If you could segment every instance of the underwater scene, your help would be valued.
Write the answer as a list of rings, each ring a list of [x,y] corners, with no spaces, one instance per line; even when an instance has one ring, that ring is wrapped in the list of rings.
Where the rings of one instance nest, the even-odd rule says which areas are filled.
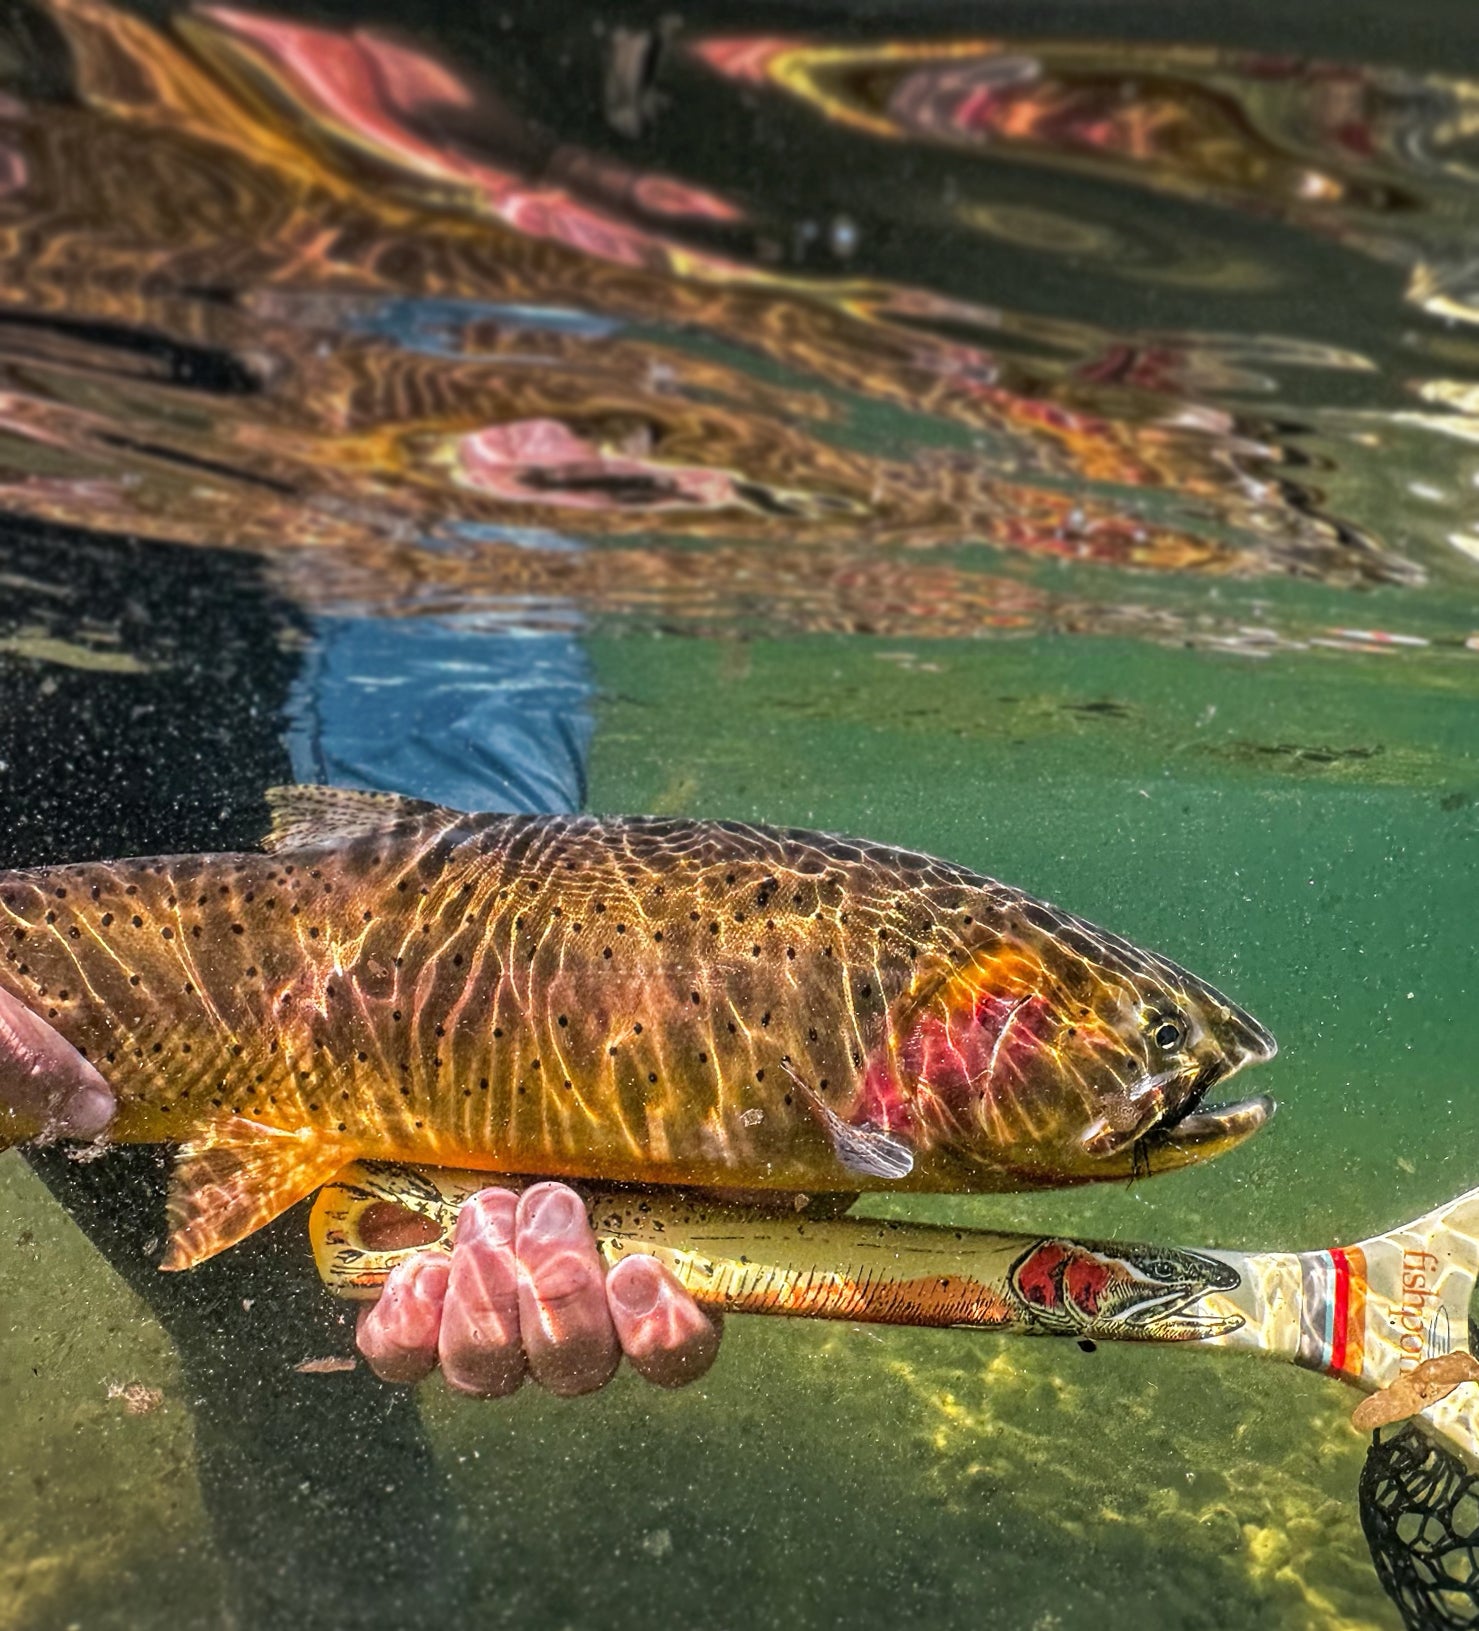
[[[1479,1626],[1479,1389],[1467,1306],[1479,1261],[1479,1162],[1479,21],[1459,0],[1394,7],[798,0],[203,4],[11,0],[0,12],[0,1625],[5,1631],[510,1626],[542,1631],[764,1626],[1353,1631]],[[644,1364],[618,1316],[602,1387],[528,1381],[468,1388],[386,1361],[390,1276],[448,1257],[471,1169],[582,1183],[611,1297],[655,1253],[685,1372]]]

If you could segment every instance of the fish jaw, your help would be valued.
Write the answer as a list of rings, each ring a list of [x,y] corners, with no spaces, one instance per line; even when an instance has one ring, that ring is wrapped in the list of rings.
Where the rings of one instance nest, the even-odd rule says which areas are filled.
[[[1169,1171],[1215,1158],[1236,1149],[1267,1124],[1278,1105],[1269,1095],[1254,1095],[1239,1101],[1210,1105],[1205,1102],[1206,1092],[1246,1066],[1267,1062],[1277,1056],[1278,1044],[1272,1033],[1247,1011],[1229,1002],[1216,1016],[1216,1061],[1193,1082],[1177,1113],[1153,1126],[1139,1147],[1146,1171]]]
[[[1141,1124],[1117,1132],[1102,1121],[1092,1124],[1083,1143],[1084,1152],[1091,1157],[1091,1168],[1085,1175],[1088,1181],[1148,1176],[1176,1170],[1220,1157],[1241,1146],[1272,1119],[1277,1107],[1275,1101],[1265,1094],[1223,1104],[1207,1105],[1195,1089],[1188,1100],[1195,1108],[1166,1119],[1161,1098],[1146,1108]]]
[[[1152,1172],[1170,1171],[1218,1157],[1240,1146],[1269,1121],[1277,1108],[1275,1101],[1266,1095],[1258,1095],[1231,1104],[1202,1107],[1169,1126],[1158,1130],[1144,1142],[1145,1161]]]

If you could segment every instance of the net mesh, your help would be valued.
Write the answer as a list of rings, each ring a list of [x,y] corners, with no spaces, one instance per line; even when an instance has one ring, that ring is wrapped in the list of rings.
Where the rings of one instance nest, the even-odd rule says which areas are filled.
[[[1431,1440],[1411,1421],[1374,1437],[1363,1468],[1359,1492],[1361,1522],[1379,1578],[1411,1631],[1451,1631],[1479,1627],[1479,1475]]]

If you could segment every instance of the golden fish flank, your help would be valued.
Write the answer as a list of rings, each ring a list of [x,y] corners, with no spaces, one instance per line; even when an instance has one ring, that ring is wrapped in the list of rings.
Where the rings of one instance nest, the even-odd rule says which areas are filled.
[[[110,1139],[180,1142],[167,1267],[184,1267],[244,1237],[359,1156],[508,1172],[749,1188],[1010,1190],[1086,1182],[1181,1166],[1231,1148],[1263,1123],[1272,1107],[1264,1098],[1217,1110],[1203,1102],[1211,1085],[1276,1047],[1255,1019],[1185,970],[1000,883],[926,856],[804,832],[668,819],[468,815],[409,800],[329,789],[287,788],[270,794],[277,820],[265,852],[84,864],[0,875],[0,983],[94,1064],[120,1100]]]

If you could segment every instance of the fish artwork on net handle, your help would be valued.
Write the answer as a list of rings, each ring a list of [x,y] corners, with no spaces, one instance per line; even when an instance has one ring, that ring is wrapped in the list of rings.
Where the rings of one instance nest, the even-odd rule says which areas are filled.
[[[1479,1375],[1479,1365],[1466,1362],[1469,1300],[1479,1273],[1479,1189],[1360,1244],[1315,1251],[1245,1253],[1000,1233],[942,1225],[811,1214],[806,1200],[769,1210],[682,1191],[580,1185],[607,1266],[637,1252],[656,1256],[702,1304],[727,1311],[1106,1340],[1174,1343],[1262,1353],[1344,1381],[1366,1394],[1355,1419],[1364,1428],[1423,1409],[1427,1427],[1479,1468],[1479,1395],[1460,1384]],[[315,1258],[326,1284],[346,1297],[374,1297],[393,1265],[417,1249],[450,1249],[457,1209],[489,1180],[486,1174],[360,1162],[321,1191],[309,1223]]]

